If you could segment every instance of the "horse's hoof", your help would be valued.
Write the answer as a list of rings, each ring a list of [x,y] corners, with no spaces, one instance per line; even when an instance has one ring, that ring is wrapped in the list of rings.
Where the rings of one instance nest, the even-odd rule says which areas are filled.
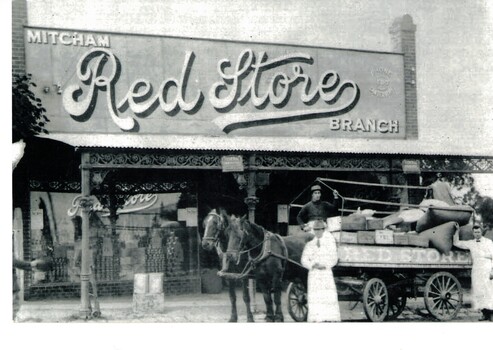
[[[275,322],[284,322],[284,318],[282,317],[276,317],[275,320]]]
[[[271,316],[266,316],[265,321],[268,322],[273,322],[275,321],[273,317]]]
[[[247,318],[247,322],[255,322],[253,316],[248,316]]]
[[[237,318],[232,318],[234,317],[230,318],[228,322],[232,323],[236,323],[237,322]]]

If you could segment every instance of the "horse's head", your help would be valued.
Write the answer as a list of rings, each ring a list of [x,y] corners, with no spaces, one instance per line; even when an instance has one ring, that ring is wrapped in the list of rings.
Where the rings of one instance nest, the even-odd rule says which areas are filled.
[[[209,251],[216,247],[220,244],[221,235],[224,231],[227,225],[228,218],[226,212],[220,208],[219,213],[214,209],[209,212],[203,221],[204,235],[202,242],[202,248]]]
[[[226,261],[223,261],[223,270],[227,269],[227,266],[224,266],[225,264],[229,265],[229,261],[233,261],[238,264],[239,263],[241,250],[243,249],[244,244],[245,234],[242,228],[242,219],[237,217],[233,215],[229,220],[229,223],[225,230],[225,235],[227,239]]]

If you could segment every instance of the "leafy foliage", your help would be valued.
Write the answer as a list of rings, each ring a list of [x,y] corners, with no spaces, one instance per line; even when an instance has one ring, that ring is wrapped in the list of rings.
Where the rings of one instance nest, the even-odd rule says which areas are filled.
[[[12,118],[12,142],[16,142],[21,139],[25,139],[43,133],[48,134],[48,132],[45,128],[46,123],[50,120],[45,116],[46,110],[43,106],[40,99],[36,97],[34,93],[30,89],[31,86],[35,87],[36,85],[31,80],[31,74],[25,75],[15,75],[12,87],[12,107],[13,111]]]

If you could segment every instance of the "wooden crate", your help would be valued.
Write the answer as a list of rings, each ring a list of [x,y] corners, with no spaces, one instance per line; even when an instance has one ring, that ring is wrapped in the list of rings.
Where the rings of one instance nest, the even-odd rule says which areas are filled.
[[[394,245],[400,245],[405,246],[409,245],[409,236],[405,234],[398,234],[394,233],[393,236]]]
[[[341,226],[342,230],[349,231],[355,231],[366,230],[366,219],[364,216],[360,215],[349,215],[351,216],[342,217],[341,222]]]
[[[388,245],[392,245],[394,242],[393,231],[391,230],[376,230],[375,233],[375,243],[377,244]]]
[[[409,240],[409,245],[414,246],[428,248],[429,246],[429,240],[428,238],[413,234],[409,234],[408,236]]]
[[[375,244],[375,231],[358,231],[357,234],[357,240],[358,244]]]
[[[373,218],[368,218],[366,222],[367,230],[380,230],[384,229],[384,226],[383,219]]]
[[[357,234],[358,233],[354,232],[341,231],[340,236],[340,242],[343,243],[357,244],[358,242],[357,238]]]

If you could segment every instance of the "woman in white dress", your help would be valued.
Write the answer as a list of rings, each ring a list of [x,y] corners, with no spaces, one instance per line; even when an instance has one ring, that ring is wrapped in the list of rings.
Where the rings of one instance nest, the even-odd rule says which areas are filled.
[[[309,270],[308,279],[308,322],[336,322],[341,321],[336,287],[331,267],[335,266],[338,260],[336,241],[330,232],[326,230],[326,226],[323,221],[319,220],[314,222],[313,227],[315,238],[306,244],[301,259],[302,265]]]
[[[473,228],[474,239],[466,241],[459,241],[458,232],[454,236],[454,245],[459,248],[469,250],[473,261],[471,276],[472,288],[472,305],[474,309],[482,310],[483,316],[481,320],[488,320],[492,321],[493,311],[493,243],[490,239],[482,236],[482,227],[476,224]]]

